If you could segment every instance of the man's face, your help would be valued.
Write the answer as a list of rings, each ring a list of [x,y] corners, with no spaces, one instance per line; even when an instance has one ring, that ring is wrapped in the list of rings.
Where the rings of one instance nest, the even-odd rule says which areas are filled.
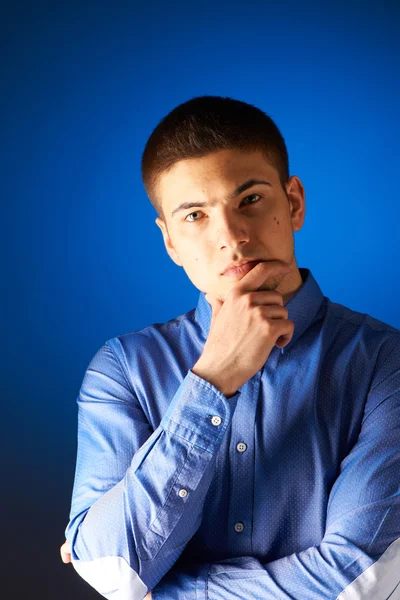
[[[296,288],[301,280],[294,256],[293,232],[300,229],[304,220],[304,189],[298,177],[290,177],[283,190],[277,169],[271,165],[261,152],[249,152],[237,150],[222,150],[199,158],[182,160],[160,176],[157,187],[157,193],[161,203],[165,220],[157,217],[156,222],[162,231],[167,252],[175,263],[183,267],[190,280],[200,291],[224,301],[229,290],[255,263],[235,272],[223,273],[231,263],[245,259],[266,261],[278,260],[292,268],[291,272],[283,278],[276,277],[268,278],[259,289],[276,289],[284,295]]]

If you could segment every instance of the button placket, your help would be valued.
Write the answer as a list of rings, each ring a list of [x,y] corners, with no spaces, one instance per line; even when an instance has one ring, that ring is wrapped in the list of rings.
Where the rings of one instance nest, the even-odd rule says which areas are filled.
[[[241,522],[237,522],[234,526],[235,531],[239,533],[241,533],[244,529],[244,524]]]
[[[252,531],[254,503],[253,493],[254,489],[254,436],[256,415],[260,388],[261,370],[241,388],[241,394],[238,400],[232,422],[230,454],[229,452],[231,472],[230,489],[228,543],[231,550],[245,555],[252,553]]]

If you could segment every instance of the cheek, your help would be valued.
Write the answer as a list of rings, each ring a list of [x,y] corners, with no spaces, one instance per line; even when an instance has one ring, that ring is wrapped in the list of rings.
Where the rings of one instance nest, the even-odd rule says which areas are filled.
[[[182,261],[184,269],[188,275],[196,277],[202,277],[205,269],[205,261],[203,257],[197,252],[196,254],[188,249],[183,255],[183,261]]]
[[[285,214],[285,215],[274,214],[273,219],[273,226],[274,230],[277,234],[290,233],[292,230],[291,221],[289,216]]]
[[[181,259],[190,268],[191,264],[203,268],[207,263],[211,262],[212,242],[211,240],[205,239],[199,235],[197,236],[191,236],[191,237],[181,241],[179,245],[179,251]]]
[[[281,210],[276,210],[271,213],[271,215],[274,225],[278,226],[287,225],[287,223],[290,223],[290,215],[287,211]]]
[[[213,264],[208,258],[206,254],[197,252],[196,254],[187,254],[186,256],[188,257],[183,264],[185,270],[188,276],[199,284],[203,284],[210,281],[213,276],[212,275],[214,271]]]

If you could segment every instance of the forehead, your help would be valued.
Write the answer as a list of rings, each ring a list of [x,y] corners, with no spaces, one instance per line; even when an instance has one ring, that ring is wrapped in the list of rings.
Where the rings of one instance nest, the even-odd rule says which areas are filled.
[[[199,158],[184,159],[178,162],[169,170],[160,175],[157,185],[157,193],[164,209],[169,209],[182,200],[208,199],[222,197],[248,179],[267,179],[273,187],[280,184],[278,171],[267,159],[262,153],[257,151],[253,152],[236,150],[222,150]]]

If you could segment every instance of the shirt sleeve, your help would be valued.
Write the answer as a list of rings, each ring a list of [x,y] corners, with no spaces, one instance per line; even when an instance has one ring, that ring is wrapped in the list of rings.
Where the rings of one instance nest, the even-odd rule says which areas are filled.
[[[173,565],[200,525],[205,497],[213,476],[216,455],[231,420],[239,393],[229,400],[212,385],[189,371],[176,392],[157,429],[153,431],[127,377],[114,345],[107,342],[96,354],[88,366],[78,397],[78,449],[70,517],[65,536],[70,543],[72,564],[78,573],[102,595],[113,600],[141,600]]]
[[[192,571],[182,572],[173,569],[153,591],[153,600],[174,600],[180,598],[203,600],[257,600],[385,600],[399,597],[400,581],[400,371],[399,348],[396,348],[382,363],[368,395],[358,440],[341,465],[340,473],[331,491],[328,504],[325,534],[320,544],[268,563],[263,563],[251,556],[228,559],[213,564],[193,565]]]

